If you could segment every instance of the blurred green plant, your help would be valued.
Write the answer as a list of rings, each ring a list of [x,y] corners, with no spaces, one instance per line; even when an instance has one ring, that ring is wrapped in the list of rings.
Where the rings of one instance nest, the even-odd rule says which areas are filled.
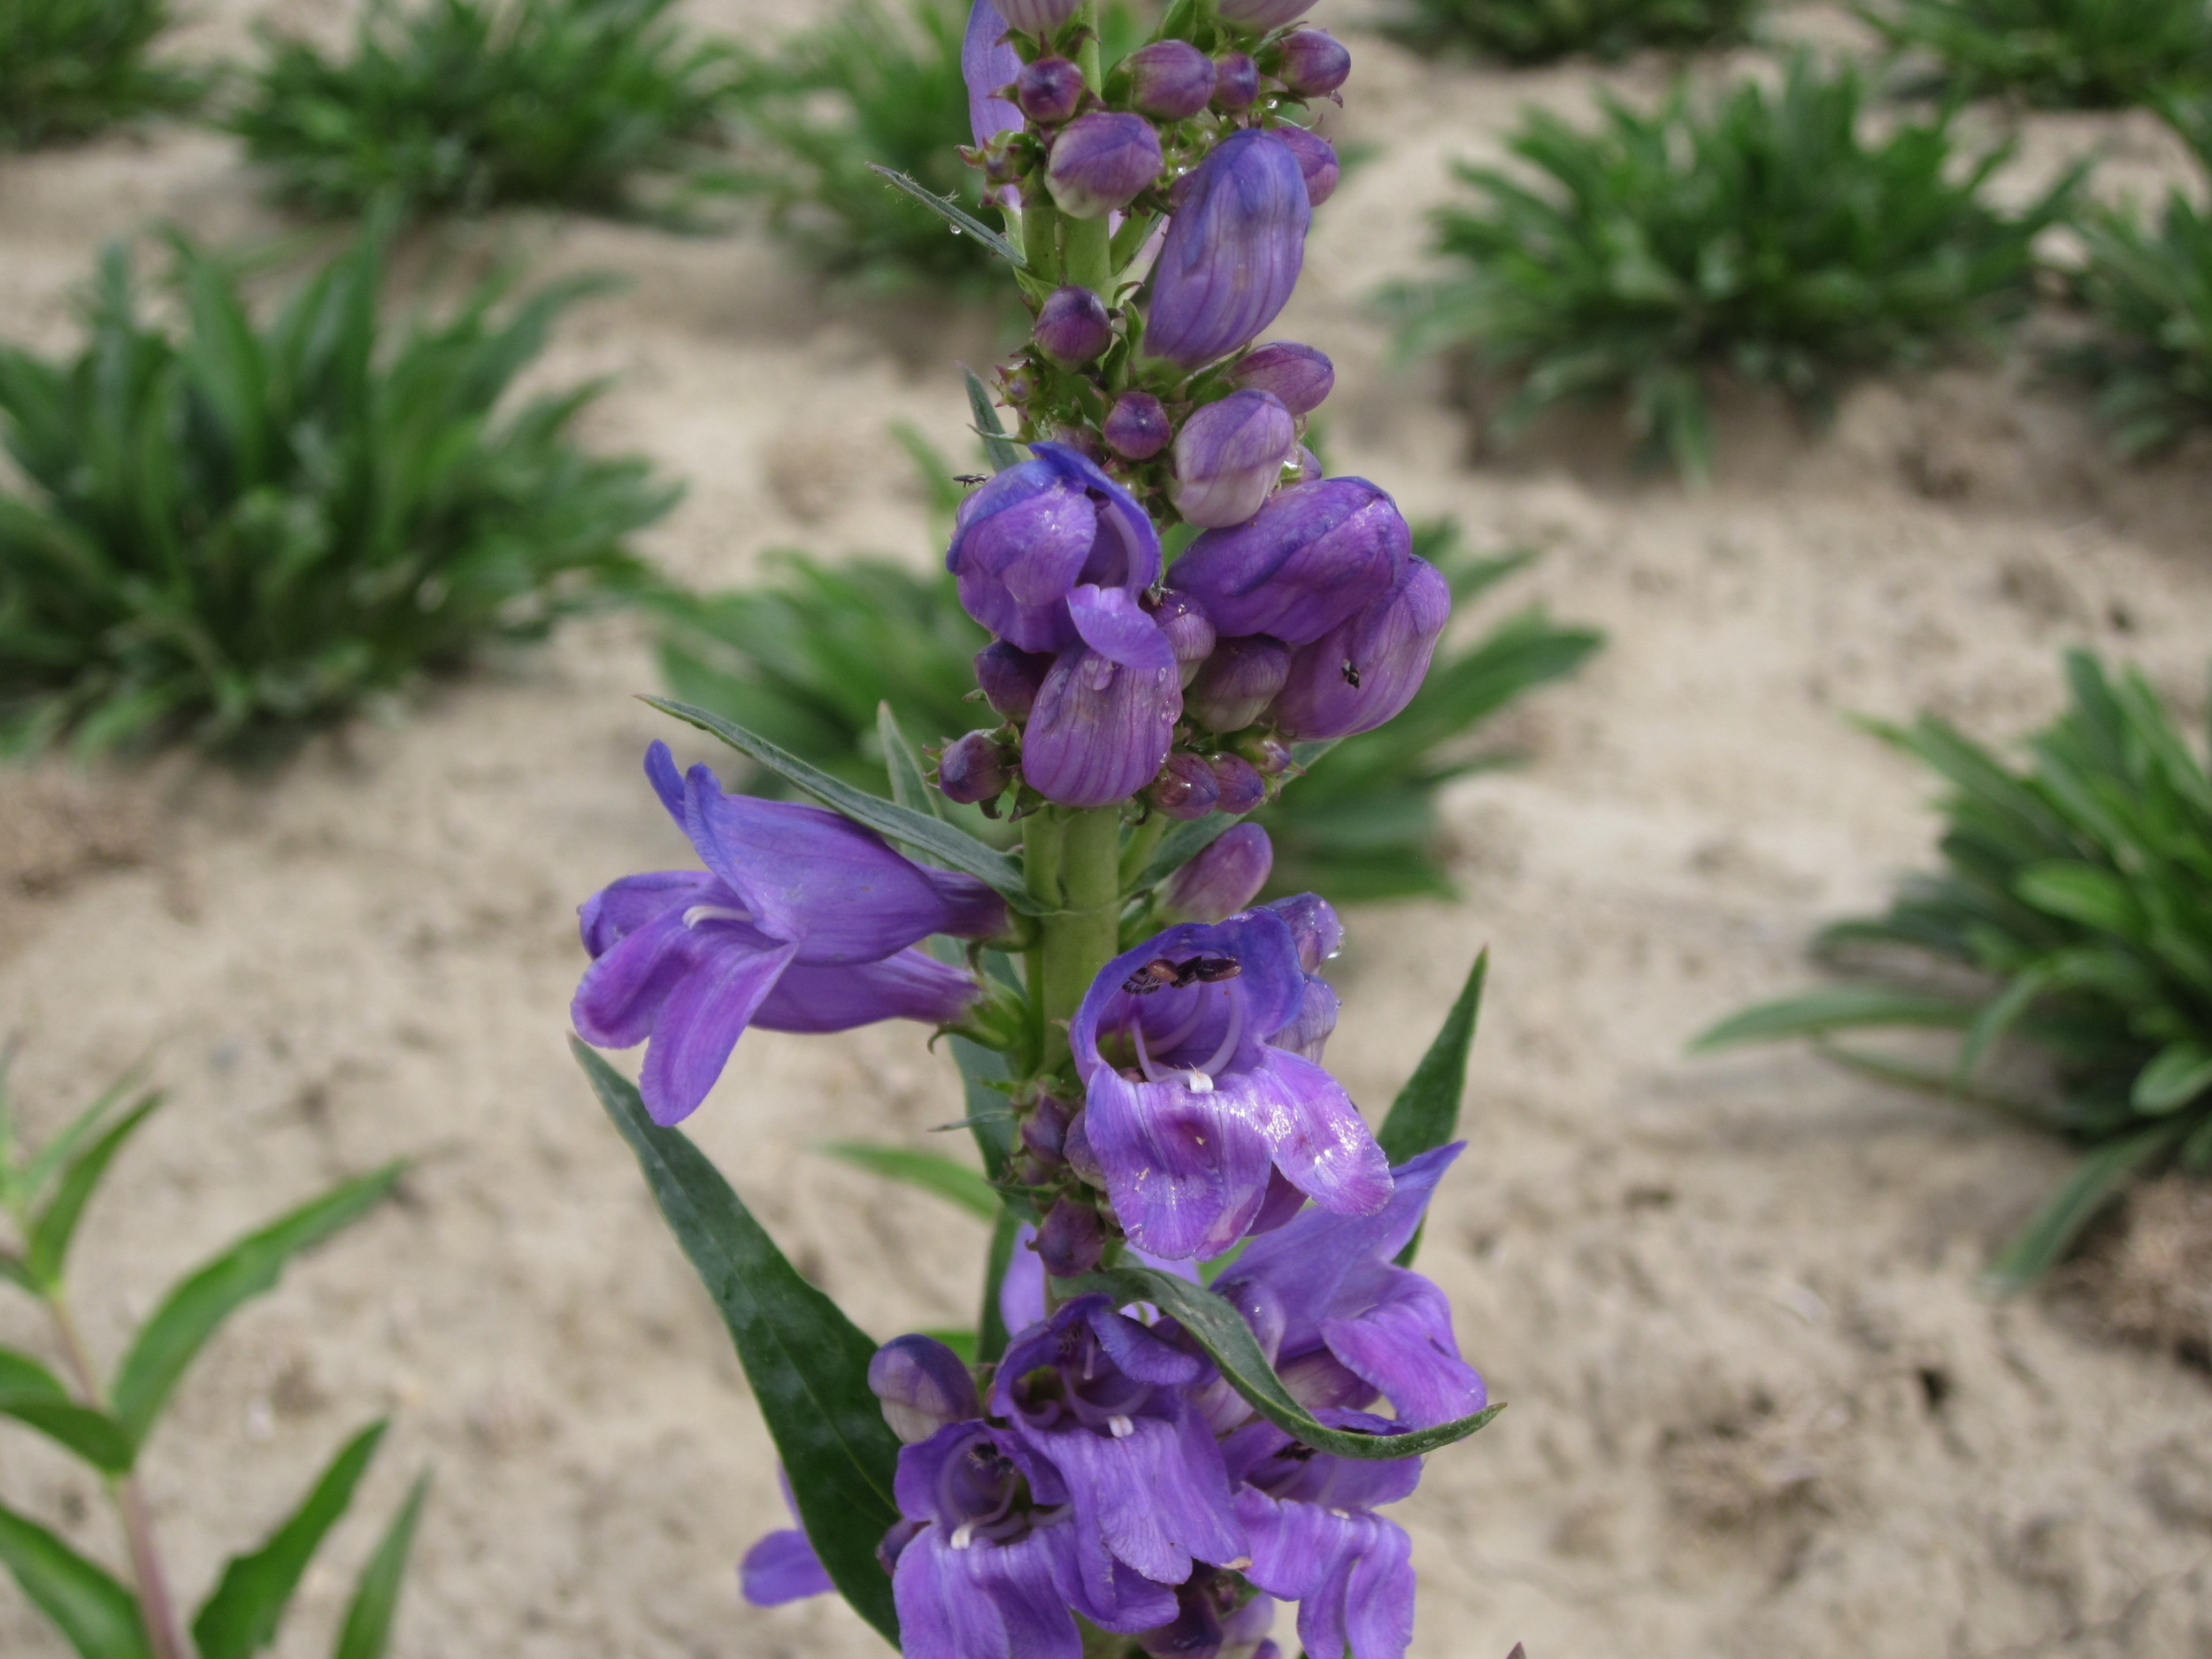
[[[322,1541],[345,1513],[388,1426],[380,1420],[358,1432],[336,1453],[297,1508],[256,1550],[233,1557],[185,1632],[170,1595],[153,1519],[135,1470],[180,1379],[230,1314],[274,1287],[290,1261],[365,1216],[389,1194],[403,1171],[396,1164],[343,1183],[234,1243],[173,1286],[136,1330],[108,1382],[100,1382],[63,1284],[69,1252],[86,1209],[117,1153],[162,1102],[127,1082],[106,1092],[35,1150],[19,1142],[8,1095],[6,1056],[0,1054],[0,1212],[15,1239],[0,1246],[0,1277],[30,1295],[48,1317],[59,1370],[19,1349],[0,1348],[0,1417],[43,1436],[95,1472],[113,1503],[130,1562],[127,1583],[29,1516],[0,1502],[0,1563],[81,1659],[246,1659],[274,1640],[290,1601]],[[333,1659],[380,1659],[387,1649],[410,1548],[427,1487],[427,1474],[418,1479],[364,1568],[333,1648]]]
[[[434,0],[404,12],[390,0],[373,0],[357,24],[350,56],[340,59],[307,42],[262,31],[265,55],[249,95],[227,119],[253,161],[269,169],[278,198],[319,215],[354,215],[383,196],[397,196],[413,212],[476,212],[507,204],[541,204],[681,221],[710,183],[737,81],[734,48],[691,39],[668,14],[673,0]]]
[[[1506,442],[1550,404],[1575,397],[1624,397],[1628,426],[1649,459],[1666,458],[1692,480],[1710,472],[1709,384],[1717,373],[1778,388],[1814,418],[1826,415],[1841,377],[1855,370],[1926,360],[1943,349],[1989,337],[2028,303],[2035,237],[2064,211],[2080,173],[2070,173],[2019,214],[1987,201],[1983,187],[2011,154],[2009,145],[1961,157],[1948,117],[1897,124],[1872,142],[1860,136],[1865,89],[1855,69],[1826,74],[1799,57],[1778,92],[1740,83],[1707,114],[1680,88],[1650,116],[1606,98],[1599,128],[1583,133],[1548,112],[1532,111],[1509,149],[1539,176],[1532,185],[1500,168],[1460,165],[1458,176],[1486,198],[1479,207],[1447,206],[1435,214],[1439,249],[1465,267],[1435,284],[1387,290],[1410,349],[1466,346],[1478,365],[1515,385],[1491,430]]]
[[[1386,27],[1386,33],[1417,48],[1463,48],[1522,65],[1548,63],[1581,54],[1615,61],[1643,49],[1685,50],[1737,42],[1746,37],[1761,0],[1402,0],[1402,8]]]
[[[0,489],[0,750],[35,750],[69,733],[82,751],[173,734],[232,749],[336,717],[426,671],[456,667],[485,641],[541,637],[562,615],[642,579],[624,538],[658,518],[676,499],[638,460],[588,457],[566,435],[596,386],[534,396],[503,411],[503,395],[536,357],[558,314],[595,285],[574,279],[507,303],[511,285],[497,278],[476,288],[448,319],[379,330],[387,227],[373,223],[257,327],[232,273],[180,234],[169,237],[181,334],[143,321],[126,250],[110,247],[86,307],[87,344],[73,359],[0,349],[0,425],[23,484]]]
[[[135,116],[187,110],[205,90],[202,79],[178,68],[149,61],[150,48],[173,21],[168,0],[0,0],[0,150],[21,150],[81,138]]]
[[[1932,715],[1906,728],[1875,723],[1871,729],[1947,780],[1941,872],[1909,879],[1885,917],[1841,922],[1821,935],[1818,953],[1859,981],[1752,1008],[1721,1022],[1696,1040],[1701,1049],[1809,1036],[1831,1057],[1878,1077],[1995,1110],[2060,1133],[2084,1150],[2083,1161],[1993,1263],[1992,1276],[2005,1286],[2025,1285],[2055,1263],[2104,1202],[2128,1177],[2176,1155],[2190,1171],[2212,1170],[2212,782],[2139,672],[2111,678],[2094,657],[2077,651],[2065,659],[2071,706],[2028,745],[2032,764],[2019,772]],[[1959,1033],[1959,1050],[1947,1075],[1837,1044],[1835,1033],[1870,1027],[1920,1027]],[[2055,1065],[2055,1099],[2001,1093],[1977,1079],[1984,1064],[2006,1037],[2022,1038]]]
[[[1897,51],[1926,53],[1934,62],[1919,88],[1967,97],[2010,93],[2047,108],[2119,108],[2144,103],[2176,82],[2204,83],[2212,74],[2212,12],[2202,0],[1895,0],[1893,6],[1861,3],[1853,9]]]

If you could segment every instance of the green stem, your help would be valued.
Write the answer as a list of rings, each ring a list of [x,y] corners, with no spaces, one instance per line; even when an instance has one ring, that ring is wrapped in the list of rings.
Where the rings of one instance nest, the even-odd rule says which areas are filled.
[[[1110,303],[1114,265],[1106,215],[1089,219],[1071,219],[1066,223],[1064,282],[1090,289]],[[1103,81],[1099,0],[1086,0],[1080,14],[1077,62],[1087,85],[1094,91],[1102,91]]]
[[[1043,919],[1041,938],[1034,957],[1041,964],[1037,997],[1044,1071],[1064,1064],[1070,1054],[1067,1025],[1100,970],[1118,951],[1120,808],[1114,807],[1063,811],[1059,910]]]
[[[1134,827],[1119,860],[1119,882],[1125,891],[1132,888],[1150,861],[1169,827],[1169,819],[1165,814],[1156,810],[1144,821]]]

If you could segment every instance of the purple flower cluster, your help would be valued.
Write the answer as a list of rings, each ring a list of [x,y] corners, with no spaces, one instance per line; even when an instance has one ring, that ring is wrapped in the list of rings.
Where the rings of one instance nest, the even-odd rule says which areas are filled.
[[[1360,1461],[1314,1450],[1253,1410],[1172,1320],[1148,1324],[1101,1294],[1079,1294],[1047,1314],[1040,1277],[1006,1295],[1016,1336],[980,1383],[949,1349],[923,1336],[903,1336],[879,1351],[869,1380],[902,1442],[895,1490],[902,1518],[883,1542],[908,1659],[1074,1659],[1083,1650],[1077,1619],[1133,1638],[1147,1655],[1278,1656],[1268,1633],[1276,1601],[1297,1603],[1297,1639],[1315,1659],[1402,1659],[1412,1633],[1414,1584],[1406,1533],[1378,1511],[1415,1489],[1420,1460]],[[1389,1202],[1362,1218],[1310,1209],[1248,1249],[1215,1291],[1235,1306],[1302,1404],[1327,1426],[1387,1435],[1481,1410],[1485,1387],[1460,1356],[1444,1298],[1425,1278],[1391,1262],[1417,1229],[1437,1181],[1461,1148],[1453,1144],[1401,1165]],[[747,1598],[764,1606],[822,1592],[827,1582],[802,1535],[786,1531],[762,1540],[741,1570]],[[1372,1413],[1386,1398],[1396,1416]]]

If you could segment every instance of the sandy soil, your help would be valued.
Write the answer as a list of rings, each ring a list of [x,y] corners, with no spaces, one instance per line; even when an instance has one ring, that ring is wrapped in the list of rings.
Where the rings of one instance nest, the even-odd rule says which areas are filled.
[[[1287,333],[1337,357],[1337,464],[1384,480],[1414,513],[1456,512],[1479,546],[1539,545],[1544,560],[1508,595],[1609,629],[1610,649],[1524,720],[1533,763],[1454,792],[1462,902],[1356,915],[1334,1061],[1363,1102],[1386,1101],[1483,941],[1496,959],[1470,1101],[1473,1149],[1442,1196],[1425,1263],[1453,1295],[1464,1346],[1512,1409],[1475,1443],[1437,1456],[1405,1516],[1425,1583],[1418,1655],[1858,1659],[2067,1655],[2169,1659],[2212,1652],[2212,1399],[2202,1373],[2158,1352],[2098,1339],[2055,1302],[1985,1301],[1976,1268],[2063,1165],[2057,1148],[1775,1052],[1693,1062],[1682,1046],[1710,1018],[1804,979],[1801,941],[1820,919],[1873,904],[1928,849],[1927,782],[1846,722],[1934,707],[1997,737],[2048,716],[2061,646],[2081,641],[2142,663],[2180,699],[2199,698],[2212,618],[2203,456],[2134,471],[2106,460],[2076,403],[2020,369],[1972,368],[1863,386],[1819,441],[1754,402],[1726,415],[1721,480],[1701,498],[1628,472],[1604,422],[1560,421],[1514,456],[1475,465],[1438,371],[1395,368],[1361,296],[1414,263],[1452,157],[1491,155],[1523,102],[1579,109],[1600,83],[1649,90],[1662,67],[1510,75],[1423,62],[1363,37],[1345,134],[1384,147],[1324,214]],[[188,1379],[149,1472],[188,1595],[266,1526],[352,1425],[389,1412],[396,1428],[365,1508],[380,1519],[418,1465],[438,1473],[398,1652],[600,1659],[880,1652],[841,1608],[746,1609],[731,1563],[779,1516],[768,1450],[724,1338],[563,1050],[576,901],[609,878],[680,854],[635,766],[658,721],[626,696],[654,683],[641,630],[612,619],[327,741],[273,780],[243,780],[185,764],[89,785],[14,779],[1,789],[0,1025],[25,1035],[19,1088],[43,1123],[140,1058],[174,1097],[121,1167],[83,1242],[77,1277],[96,1348],[111,1355],[170,1276],[261,1216],[387,1156],[415,1158],[403,1195],[240,1319]],[[772,546],[929,550],[886,422],[904,416],[954,446],[964,415],[945,358],[987,349],[972,323],[829,303],[767,243],[523,219],[476,235],[633,280],[566,330],[548,372],[621,376],[590,427],[693,481],[650,550],[686,580],[741,580]],[[954,1112],[947,1074],[905,1027],[832,1043],[755,1035],[695,1129],[801,1263],[878,1333],[961,1318],[972,1301],[979,1228],[809,1152],[838,1134],[912,1141]],[[102,240],[165,215],[213,235],[270,230],[222,140],[175,133],[0,165],[0,310],[12,335],[66,339],[65,296]],[[92,1487],[37,1442],[0,1436],[0,1488],[99,1551],[114,1544]],[[2139,122],[2035,125],[2023,179],[2091,144],[2154,178],[2162,152]],[[280,1653],[320,1654],[373,1522],[357,1517],[313,1577]],[[9,1588],[0,1590],[0,1653],[41,1659],[63,1652]],[[236,48],[249,8],[210,15],[195,43]],[[0,1342],[42,1340],[11,1305]]]

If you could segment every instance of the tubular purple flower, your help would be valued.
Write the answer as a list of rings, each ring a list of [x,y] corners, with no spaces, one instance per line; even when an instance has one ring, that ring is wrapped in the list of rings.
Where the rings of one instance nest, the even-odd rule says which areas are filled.
[[[1099,807],[1133,795],[1158,771],[1167,755],[1181,706],[1181,687],[1171,648],[1157,624],[1121,589],[1084,586],[1074,589],[1067,602],[1082,644],[1062,653],[1047,676],[1025,733],[1022,762],[1023,780],[1049,800],[1076,807]]]
[[[1192,822],[1213,812],[1219,797],[1219,787],[1210,767],[1202,757],[1187,751],[1173,753],[1145,793],[1156,808],[1176,818]]]
[[[1281,39],[1270,55],[1270,72],[1295,95],[1310,97],[1325,96],[1338,89],[1348,77],[1351,63],[1348,49],[1324,30],[1300,29]]]
[[[1238,731],[1256,721],[1281,690],[1289,672],[1290,650],[1279,641],[1263,634],[1220,640],[1186,692],[1185,710],[1202,728],[1219,733]]]
[[[1270,1045],[1299,1015],[1306,985],[1294,940],[1282,918],[1263,909],[1242,913],[1217,925],[1187,924],[1169,928],[1106,965],[1079,1006],[1071,1028],[1076,1065],[1087,1088],[1084,1135],[1128,1236],[1141,1248],[1168,1258],[1217,1256],[1248,1232],[1267,1198],[1273,1170],[1331,1212],[1366,1216],[1386,1204],[1391,1185],[1384,1156],[1341,1086],[1318,1065]],[[1179,967],[1197,963],[1211,977],[1162,986],[1144,971],[1161,960]]]
[[[740,1564],[741,1594],[750,1605],[768,1607],[831,1592],[834,1587],[803,1531],[795,1527],[766,1533],[749,1549]],[[780,1464],[777,1478],[785,1507],[795,1523],[799,1517],[787,1475]]]
[[[1217,11],[1223,19],[1256,33],[1268,33],[1295,21],[1310,9],[1310,0],[1223,0]]]
[[[1028,119],[1043,125],[1056,125],[1070,119],[1080,105],[1087,87],[1080,67],[1065,58],[1055,55],[1041,58],[1022,66],[1014,82],[1016,104]]]
[[[1211,756],[1209,762],[1219,790],[1217,810],[1238,817],[1256,810],[1265,801],[1265,781],[1249,762],[1233,753],[1220,753]]]
[[[1171,575],[1174,589],[1198,601],[1221,634],[1266,634],[1294,646],[1310,643],[1391,593],[1411,557],[1409,531],[1389,495],[1363,479],[1338,478],[1279,491],[1247,523],[1200,534],[1178,560]]]
[[[1172,873],[1161,889],[1160,910],[1179,922],[1218,923],[1247,907],[1266,882],[1272,863],[1271,843],[1264,829],[1255,824],[1240,824],[1225,833]]]
[[[1033,458],[1002,472],[962,502],[947,558],[964,608],[982,626],[1022,651],[1057,654],[1079,640],[1068,597],[1079,584],[1117,589],[1133,598],[1157,580],[1162,564],[1158,540],[1149,518],[1133,498],[1091,461],[1066,445],[1047,442],[1032,444]]]
[[[1311,209],[1296,157],[1273,132],[1247,131],[1233,133],[1213,150],[1189,177],[1188,192],[1172,217],[1155,270],[1143,341],[1145,354],[1192,370],[1231,354],[1255,338],[1282,310],[1297,281]]]
[[[1156,603],[1148,599],[1147,605],[1168,638],[1184,683],[1187,686],[1215,647],[1217,638],[1211,623],[1197,603],[1186,595],[1171,593],[1164,594]]]
[[[1018,723],[1027,719],[1053,660],[1048,654],[1025,652],[1002,640],[979,652],[974,660],[975,675],[990,707],[1005,719]]]
[[[1045,297],[1033,327],[1033,338],[1046,356],[1060,368],[1075,369],[1100,356],[1113,341],[1113,329],[1107,308],[1097,294],[1079,286],[1062,286]]]
[[[1082,0],[1001,0],[1000,9],[1010,26],[1041,40],[1061,27],[1079,10]]]
[[[1045,180],[1056,204],[1071,218],[1094,219],[1122,209],[1158,177],[1164,163],[1156,131],[1144,117],[1128,112],[1093,111],[1068,123],[1053,142]]]
[[[1163,120],[1174,121],[1194,116],[1207,107],[1215,90],[1216,69],[1212,59],[1186,41],[1169,39],[1153,42],[1129,55],[1120,65],[1131,73],[1130,103],[1137,111]]]
[[[957,1018],[980,995],[973,978],[907,949],[933,932],[982,937],[1005,927],[1004,902],[972,879],[913,864],[868,829],[820,808],[725,794],[704,765],[680,778],[666,745],[656,742],[647,753],[647,776],[708,869],[628,877],[597,894],[580,909],[581,939],[593,957],[571,1006],[576,1031],[596,1047],[623,1048],[650,1039],[640,1087],[650,1115],[663,1125],[680,1121],[703,1100],[748,1025],[800,1031],[841,1030],[888,1018]]]
[[[1147,460],[1166,447],[1172,435],[1172,426],[1159,398],[1149,393],[1133,390],[1122,394],[1110,411],[1102,425],[1104,442],[1116,453],[1130,460]]]
[[[948,746],[940,759],[938,772],[940,787],[949,800],[963,804],[972,804],[996,799],[1013,780],[1007,753],[988,731],[973,731]]]
[[[1347,736],[1372,730],[1399,714],[1419,689],[1450,611],[1449,586],[1427,561],[1411,556],[1398,582],[1388,594],[1295,653],[1285,687],[1272,706],[1276,725],[1287,736],[1311,741]]]
[[[972,140],[978,147],[987,146],[999,133],[1019,130],[1025,123],[1020,109],[1002,95],[1023,68],[1018,54],[1004,42],[1008,21],[991,0],[973,0],[962,46],[962,69],[967,89]]]
[[[1333,195],[1340,176],[1340,166],[1334,147],[1328,141],[1306,129],[1290,125],[1271,129],[1293,154],[1297,162],[1311,208],[1318,208]]]
[[[1333,365],[1325,355],[1309,346],[1289,342],[1275,342],[1253,348],[1231,368],[1228,378],[1233,385],[1263,391],[1275,396],[1294,416],[1305,416],[1325,401],[1333,388]]]
[[[1225,527],[1240,524],[1254,516],[1280,480],[1283,465],[1296,447],[1296,427],[1290,411],[1271,392],[1246,389],[1202,407],[1187,417],[1175,440],[1171,498],[1186,520],[1203,527]]]
[[[1249,55],[1238,50],[1221,54],[1215,59],[1216,81],[1212,106],[1225,112],[1237,113],[1250,107],[1257,99],[1260,88],[1260,74],[1256,63]]]
[[[981,1405],[972,1375],[959,1356],[940,1341],[912,1333],[895,1339],[879,1349],[868,1365],[867,1386],[879,1399],[885,1420],[904,1444],[923,1442],[950,1425],[981,1417]]]

